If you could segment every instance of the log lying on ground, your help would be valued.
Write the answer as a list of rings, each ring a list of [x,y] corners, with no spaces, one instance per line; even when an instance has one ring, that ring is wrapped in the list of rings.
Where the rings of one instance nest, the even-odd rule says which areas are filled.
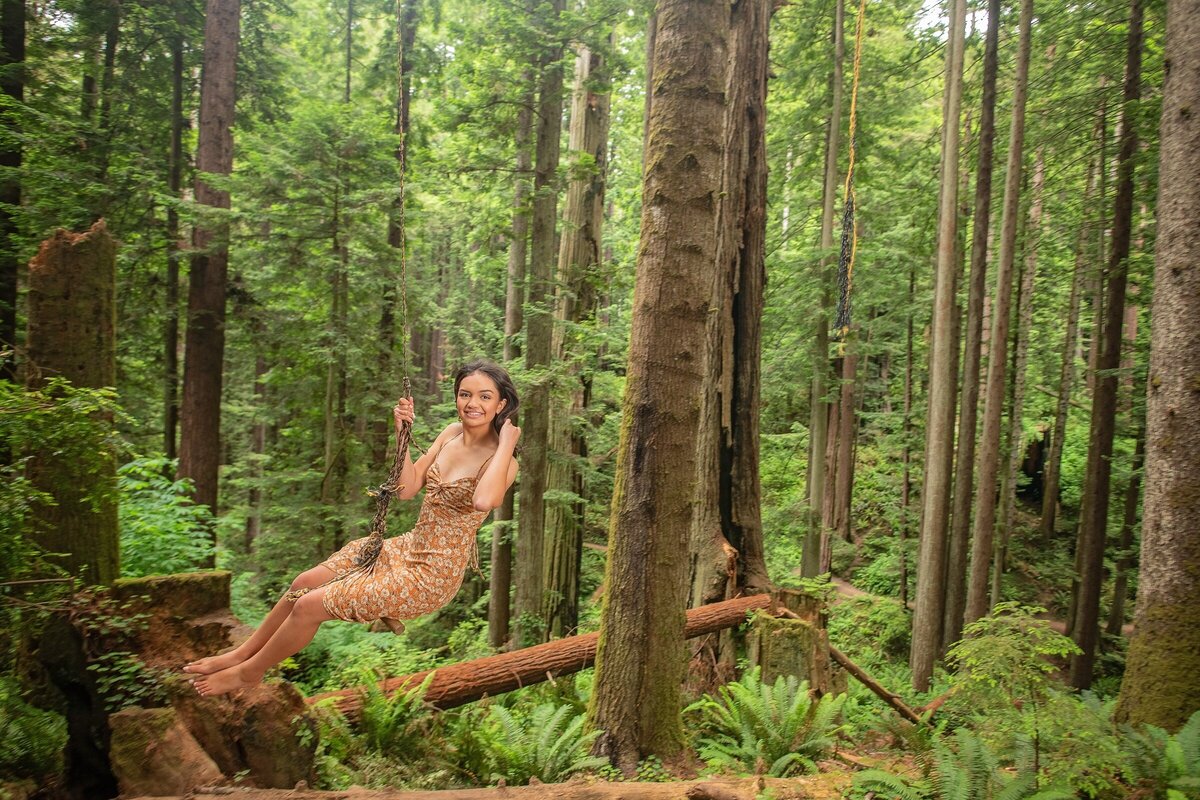
[[[446,709],[587,668],[594,663],[598,634],[590,633],[561,639],[540,645],[438,668],[425,694],[425,700],[437,708]],[[696,637],[740,624],[751,611],[775,607],[771,595],[762,594],[738,598],[693,609],[687,612],[686,638]],[[363,695],[358,687],[316,695],[307,699],[310,704],[331,699],[341,712],[353,716],[361,710]],[[385,694],[419,686],[432,670],[419,672],[386,680],[378,685]]]
[[[839,650],[831,645],[830,653],[834,660],[906,719],[914,724],[921,725],[925,724],[921,717],[896,694],[887,689],[880,684]]]
[[[767,778],[715,779],[673,782],[575,782],[556,784],[433,791],[368,790],[358,788],[337,792],[315,791],[301,787],[294,790],[264,790],[216,787],[201,789],[186,795],[191,800],[336,800],[751,800],[764,795],[783,800],[834,800],[841,797],[850,784],[850,774],[839,775],[826,774],[785,779]],[[181,798],[156,798],[156,800],[181,800]]]

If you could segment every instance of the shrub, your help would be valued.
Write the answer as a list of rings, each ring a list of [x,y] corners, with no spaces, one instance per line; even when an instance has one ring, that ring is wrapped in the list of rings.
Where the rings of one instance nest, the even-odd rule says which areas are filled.
[[[37,709],[25,702],[15,680],[6,676],[0,676],[0,776],[38,778],[62,772],[63,753],[67,740],[67,726],[64,718],[58,714]]]
[[[705,696],[685,709],[685,713],[695,713],[699,717],[701,734],[697,750],[711,767],[740,769],[781,777],[799,772],[816,771],[815,762],[834,746],[834,737],[841,727],[833,724],[845,700],[845,695],[826,696],[814,701],[810,695],[808,683],[793,676],[779,676],[773,685],[763,684],[759,670],[756,666],[740,679],[719,688],[717,699]]]
[[[493,781],[502,778],[513,784],[525,784],[535,777],[544,783],[558,782],[578,771],[600,767],[608,762],[605,758],[587,756],[588,747],[600,735],[599,731],[583,732],[584,717],[568,704],[540,703],[525,715],[499,705],[491,707],[488,721],[491,728],[489,739],[489,758]]]
[[[137,458],[118,469],[119,513],[122,576],[128,577],[185,572],[202,567],[214,553],[210,532],[212,519],[208,508],[191,502],[190,482],[166,477],[174,472],[174,464],[163,457]]]

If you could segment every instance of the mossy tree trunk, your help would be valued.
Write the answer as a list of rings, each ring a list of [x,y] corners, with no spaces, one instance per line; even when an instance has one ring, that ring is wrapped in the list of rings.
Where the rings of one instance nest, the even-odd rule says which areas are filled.
[[[1099,603],[1104,572],[1112,455],[1117,405],[1118,378],[1116,371],[1120,364],[1134,196],[1134,170],[1138,139],[1135,115],[1141,92],[1141,67],[1143,40],[1143,0],[1131,2],[1117,172],[1117,189],[1114,199],[1111,244],[1107,264],[1107,283],[1104,300],[1104,319],[1090,421],[1088,454],[1081,511],[1078,552],[1080,581],[1076,599],[1072,636],[1081,651],[1071,659],[1070,684],[1079,689],[1090,688],[1099,636]]]
[[[200,219],[193,230],[186,331],[179,459],[179,476],[194,481],[196,501],[217,512],[221,399],[224,354],[228,253],[228,222],[219,216]],[[235,102],[235,76],[240,26],[240,0],[207,0],[205,20],[205,35],[196,166],[197,172],[228,175],[232,169]],[[230,209],[230,194],[197,178],[194,195],[199,205],[220,210]]]
[[[520,487],[515,586],[513,639],[516,646],[544,640],[545,630],[542,615],[546,588],[545,545],[545,500],[549,455],[549,425],[551,398],[554,309],[554,271],[557,259],[556,237],[557,205],[556,173],[559,162],[563,107],[563,48],[558,27],[565,0],[554,0],[536,7],[534,23],[546,42],[539,52],[534,173],[525,348],[524,356],[528,382],[524,392],[526,410],[522,424],[522,477]]]
[[[770,585],[764,559],[758,455],[758,423],[763,295],[765,284],[765,221],[767,169],[765,127],[768,62],[768,30],[772,9],[768,0],[748,0],[731,6],[728,70],[726,80],[727,114],[724,121],[724,176],[718,211],[717,274],[707,328],[707,372],[696,458],[698,469],[689,555],[691,569],[689,606],[695,607],[725,600],[738,594],[766,591]],[[692,661],[716,667],[715,673],[701,679],[701,684],[731,680],[737,657],[729,631],[701,640],[692,651],[705,653]]]
[[[28,381],[31,387],[40,387],[48,378],[61,377],[80,387],[113,387],[116,382],[115,332],[116,320],[115,260],[116,246],[102,220],[85,233],[74,234],[61,229],[44,242],[29,266],[28,319]],[[36,454],[28,470],[34,486],[52,496],[56,504],[39,506],[33,540],[49,553],[62,555],[52,560],[73,576],[81,573],[88,584],[109,584],[118,576],[118,540],[115,462],[111,454],[98,454],[96,463],[65,460],[50,453]]]
[[[1200,1],[1168,0],[1166,30],[1166,74],[1161,115],[1160,174],[1146,437],[1146,474],[1137,607],[1116,716],[1121,721],[1153,724],[1176,731],[1200,705],[1200,625],[1200,540],[1194,527],[1200,515],[1200,493],[1195,482],[1200,470],[1200,405],[1196,401],[1200,378],[1200,352],[1194,344],[1200,337],[1200,234],[1195,222],[1200,216],[1200,80]]]
[[[602,241],[609,121],[608,76],[603,53],[581,45],[577,54],[568,143],[577,178],[567,187],[558,265],[559,295],[553,350],[566,371],[564,396],[553,401],[549,449],[561,456],[549,464],[548,487],[563,499],[546,506],[546,594],[544,613],[547,638],[571,634],[578,625],[578,594],[586,506],[583,461],[588,457],[587,439],[580,425],[588,407],[590,379],[580,369],[584,354],[577,327],[594,317],[596,306],[596,288],[602,281]]]
[[[614,493],[594,692],[589,713],[589,726],[603,731],[594,748],[621,769],[631,772],[645,755],[673,756],[683,748],[680,686],[685,673],[684,623],[687,600],[687,551],[696,489],[697,441],[708,377],[706,335],[717,265],[717,216],[722,186],[729,5],[715,0],[663,0],[658,4],[653,94],[646,146],[641,228],[626,389]]]

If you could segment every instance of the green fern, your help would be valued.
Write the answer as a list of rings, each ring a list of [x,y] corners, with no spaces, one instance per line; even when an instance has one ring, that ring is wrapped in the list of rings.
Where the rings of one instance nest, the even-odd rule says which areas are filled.
[[[431,720],[431,709],[423,700],[433,677],[432,671],[419,686],[394,692],[389,698],[372,678],[367,678],[362,682],[366,687],[361,716],[360,731],[369,749],[384,755],[410,757],[424,750],[429,741],[428,730]]]
[[[0,678],[0,775],[11,777],[41,777],[59,772],[62,767],[63,751],[67,741],[67,726],[62,716],[53,712],[40,710],[26,703],[16,682],[5,676]]]
[[[489,738],[492,745],[491,764],[495,781],[501,778],[512,784],[524,784],[534,777],[545,783],[557,782],[580,770],[599,767],[607,763],[606,759],[586,755],[589,746],[600,735],[599,731],[583,733],[584,717],[568,704],[544,703],[536,706],[525,716],[499,705],[491,707],[489,720],[500,735]]]
[[[858,773],[854,779],[854,787],[861,791],[871,791],[904,800],[1067,800],[1076,796],[1073,791],[1056,787],[1036,788],[1034,774],[1012,776],[999,768],[998,760],[982,740],[961,727],[953,734],[953,744],[943,739],[935,740],[924,776],[917,778],[906,778],[880,770],[868,770]]]
[[[702,735],[698,742],[699,755],[712,767],[718,769],[748,770],[777,777],[816,770],[815,761],[834,747],[834,737],[842,726],[833,724],[845,701],[845,695],[825,696],[815,702],[810,696],[808,683],[791,676],[780,676],[772,686],[761,682],[758,668],[753,668],[739,681],[720,687],[717,698],[707,696],[686,708],[684,713],[696,713],[700,719]]]
[[[1200,711],[1196,711],[1174,736],[1151,724],[1137,729],[1124,727],[1124,748],[1130,757],[1132,774],[1144,787],[1155,790],[1157,796],[1165,795],[1172,800],[1193,800],[1200,797]]]

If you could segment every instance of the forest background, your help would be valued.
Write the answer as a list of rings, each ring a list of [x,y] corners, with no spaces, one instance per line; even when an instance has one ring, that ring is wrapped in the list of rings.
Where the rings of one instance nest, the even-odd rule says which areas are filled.
[[[654,324],[660,349],[705,327],[668,304],[637,305],[634,285],[652,268],[642,202],[653,165],[652,96],[704,64],[655,77],[657,17],[651,3],[422,0],[3,3],[3,139],[0,139],[5,598],[19,581],[81,570],[88,581],[218,566],[234,573],[234,609],[246,620],[261,615],[294,575],[365,532],[371,503],[362,491],[387,475],[390,409],[407,378],[417,402],[416,444],[430,442],[454,412],[446,376],[484,354],[503,361],[523,391],[520,485],[481,533],[482,568],[449,607],[387,643],[350,626],[327,626],[281,673],[311,692],[360,682],[363,668],[394,674],[601,627],[607,558],[631,484],[658,479],[626,471],[620,490],[622,436],[637,437],[630,404],[638,325]],[[691,606],[768,586],[806,586],[831,573],[844,595],[830,634],[895,688],[929,700],[954,681],[939,666],[967,623],[987,620],[1020,639],[1040,616],[1074,642],[1043,645],[1024,665],[1038,673],[1040,658],[1057,657],[1066,685],[1112,700],[1121,683],[1138,584],[1167,8],[1160,3],[737,3],[717,27],[728,109],[746,93],[747,120],[705,117],[702,102],[673,122],[722,154],[724,187],[742,185],[747,199],[712,246],[736,257],[730,294],[704,296],[724,273],[656,274],[701,305],[728,316],[726,360],[706,359],[680,408],[697,410],[680,492],[713,487],[686,528]],[[110,238],[116,338],[111,377],[43,384],[57,370],[32,298],[54,229]],[[1169,691],[1159,704],[1123,688],[1121,716],[1178,730],[1197,705],[1194,688]],[[109,509],[109,520],[69,534],[41,523],[43,490],[70,504]],[[85,495],[66,501],[43,482],[30,453],[68,454]],[[736,570],[711,565],[705,513],[739,554]],[[662,749],[645,742],[606,744],[618,765]],[[1136,782],[1113,764],[1095,792]],[[1194,573],[1195,545],[1163,556]],[[1186,674],[1185,645],[1170,651],[1166,671]],[[415,521],[416,505],[395,508],[393,531]]]

